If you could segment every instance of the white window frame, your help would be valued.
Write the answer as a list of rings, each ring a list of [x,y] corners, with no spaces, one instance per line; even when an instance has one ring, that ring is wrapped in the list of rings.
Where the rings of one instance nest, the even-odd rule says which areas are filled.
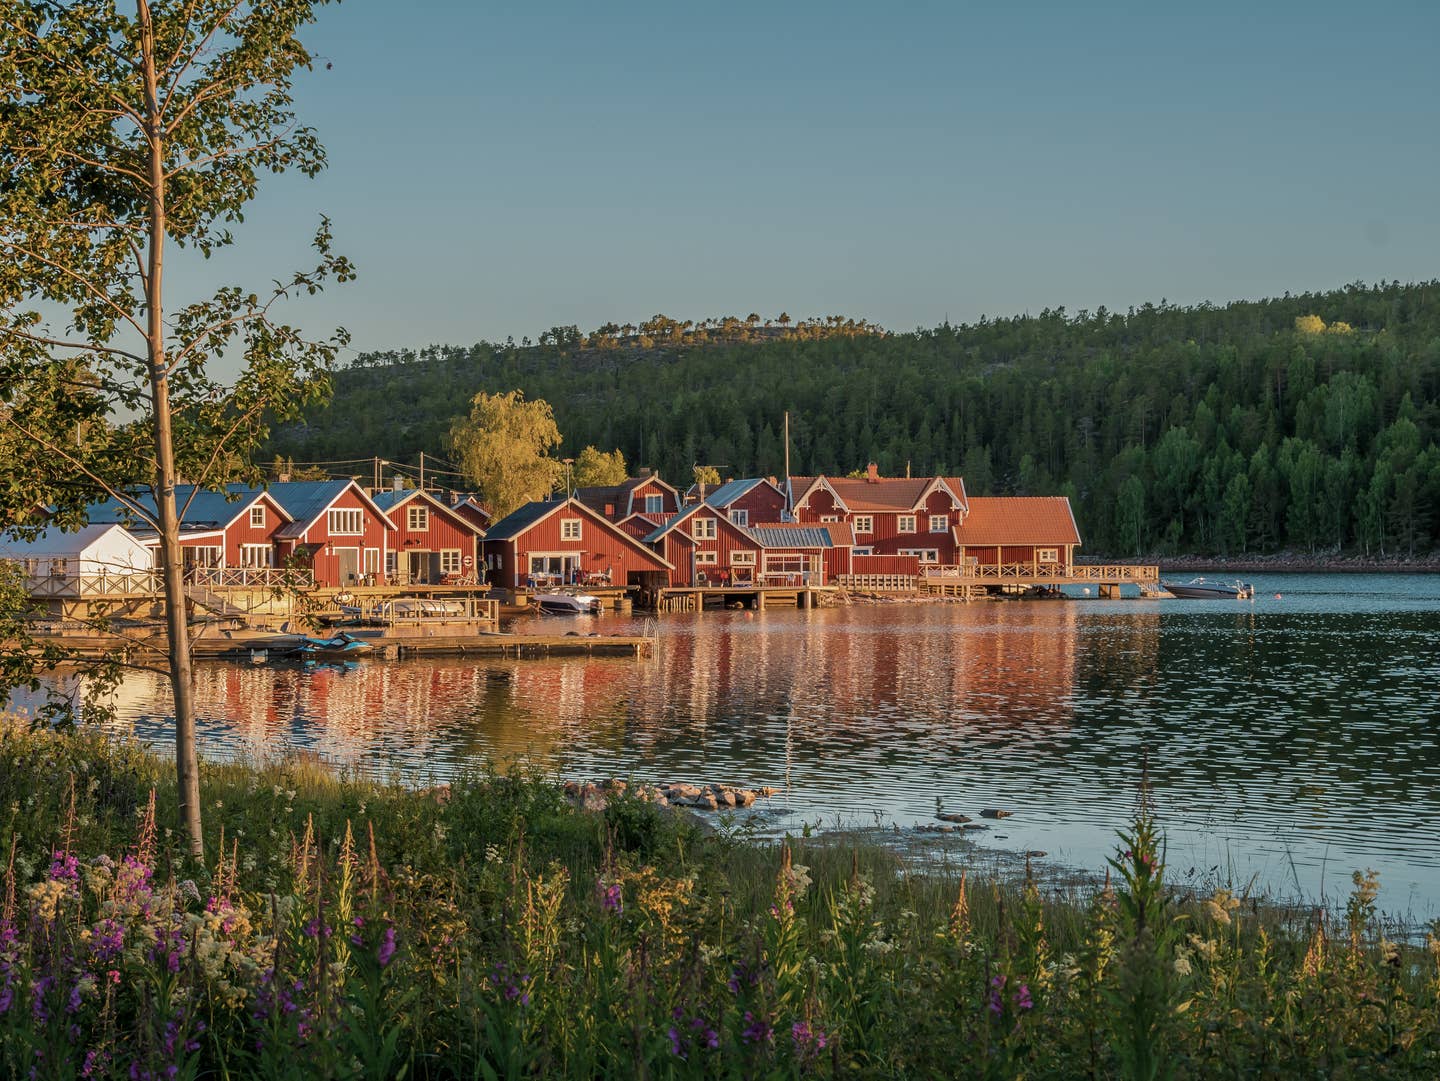
[[[1052,547],[1037,548],[1035,553],[1036,561],[1040,563],[1059,563],[1059,552],[1058,548]]]
[[[902,533],[916,533],[917,518],[914,514],[897,516],[897,532]]]
[[[363,550],[362,563],[364,573],[369,574],[379,574],[381,562],[380,557],[380,549],[372,547],[368,547]]]
[[[718,552],[710,550],[708,551],[697,551],[695,554],[695,562],[696,566],[718,566]]]
[[[644,497],[644,514],[659,514],[664,512],[664,494],[648,493]]]
[[[560,541],[581,541],[583,537],[583,520],[578,518],[562,518],[560,522]]]
[[[363,510],[356,508],[331,508],[327,513],[327,532],[333,536],[359,536],[364,534],[364,517]]]
[[[941,514],[933,514],[929,516],[929,532],[933,534],[940,533],[945,533],[949,531],[949,519],[947,515]]]
[[[939,554],[938,549],[909,548],[899,550],[898,554],[902,556],[915,556],[921,564],[939,564]]]
[[[250,527],[264,529],[266,526],[266,512],[264,504],[252,506],[249,510],[249,523]]]
[[[733,508],[728,511],[729,520],[733,524],[740,527],[748,527],[749,522],[748,517],[748,509],[742,508]]]
[[[864,547],[856,547],[852,548],[852,556],[871,556],[874,554],[873,547],[866,546]]]
[[[427,532],[429,528],[430,508],[426,506],[407,506],[407,532]]]
[[[873,515],[856,515],[853,520],[853,529],[856,534],[873,534],[874,530],[874,519]]]
[[[692,524],[692,537],[696,540],[714,540],[717,536],[717,519],[712,517],[697,517]]]
[[[738,550],[731,553],[730,560],[732,566],[756,566],[757,562],[757,553],[753,550]]]
[[[239,545],[239,558],[241,567],[268,568],[274,568],[274,549],[272,545],[263,543],[254,544],[249,543]]]
[[[398,553],[393,550],[388,550],[385,555],[385,572],[387,576],[393,576],[396,574],[398,562]],[[374,549],[367,549],[368,552]]]
[[[462,549],[440,549],[439,554],[439,568],[442,575],[462,573]]]

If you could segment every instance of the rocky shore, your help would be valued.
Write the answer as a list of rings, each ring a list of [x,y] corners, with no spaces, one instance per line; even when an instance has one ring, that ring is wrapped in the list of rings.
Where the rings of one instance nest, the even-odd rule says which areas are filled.
[[[1145,554],[1140,556],[1108,557],[1089,556],[1084,562],[1098,563],[1121,562],[1136,564],[1158,564],[1163,574],[1217,571],[1227,573],[1388,573],[1393,574],[1440,573],[1440,553],[1402,557],[1382,557],[1360,555],[1320,555],[1287,551],[1268,555],[1249,554],[1227,557],[1218,556]]]

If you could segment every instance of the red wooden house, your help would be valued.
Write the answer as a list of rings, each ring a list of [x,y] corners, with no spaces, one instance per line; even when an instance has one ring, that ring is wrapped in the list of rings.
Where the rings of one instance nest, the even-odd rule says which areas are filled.
[[[708,502],[692,504],[649,535],[645,542],[660,551],[673,566],[671,586],[778,584],[824,584],[838,574],[849,573],[851,538],[845,523],[806,526],[794,523],[773,523],[742,526]]]
[[[615,486],[589,486],[576,489],[572,495],[575,499],[613,522],[622,521],[636,513],[643,514],[657,524],[680,510],[680,496],[675,488],[662,480],[658,474],[643,470],[640,475]]]
[[[574,498],[527,504],[492,525],[481,544],[491,582],[511,588],[606,581],[612,584],[655,588],[665,585],[672,564],[599,512]]]
[[[451,509],[480,530],[482,537],[494,519],[492,514],[472,496],[468,496],[453,504]]]
[[[268,568],[276,565],[275,534],[293,519],[269,492],[233,484],[222,491],[197,490],[194,485],[177,485],[176,502],[180,518],[182,557],[187,574],[201,569]],[[131,533],[146,546],[158,547],[158,534],[138,521],[132,509],[112,498],[89,509],[91,523],[112,522],[127,523]],[[131,495],[131,503],[153,516],[155,504],[150,493]]]
[[[478,578],[479,543],[483,530],[451,507],[420,489],[377,492],[373,499],[397,529],[386,556],[385,575],[389,582],[437,584],[460,578]]]
[[[728,481],[707,494],[703,502],[724,512],[731,521],[741,526],[786,522],[786,495],[773,478],[748,478]]]
[[[960,549],[958,562],[965,567],[1000,564],[1029,566],[1035,574],[1047,570],[1053,573],[1067,572],[1074,566],[1074,552],[1081,542],[1068,497],[976,497],[970,500],[970,512],[957,532]]]
[[[791,478],[794,518],[803,523],[848,523],[854,538],[853,553],[858,556],[891,555],[914,556],[920,564],[957,564],[960,546],[956,534],[968,514],[969,501],[959,477],[881,478],[873,462],[863,478],[841,478],[824,476]]]
[[[268,492],[293,519],[275,533],[278,563],[290,561],[312,568],[317,586],[342,588],[366,581],[378,582],[382,576],[387,553],[391,550],[395,526],[369,495],[352,480],[282,482],[270,485]]]

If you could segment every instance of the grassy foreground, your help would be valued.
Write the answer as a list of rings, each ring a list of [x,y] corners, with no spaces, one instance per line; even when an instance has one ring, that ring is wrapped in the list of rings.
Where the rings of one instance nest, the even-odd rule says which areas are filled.
[[[884,850],[800,840],[769,847],[698,834],[674,816],[623,796],[598,815],[572,811],[556,785],[523,776],[479,775],[454,784],[448,798],[337,777],[305,762],[262,769],[208,764],[203,777],[211,859],[205,868],[187,864],[165,824],[175,816],[169,764],[87,734],[59,734],[10,725],[0,729],[0,806],[6,841],[0,936],[0,1076],[48,1078],[892,1077],[1434,1077],[1440,1074],[1440,945],[1412,948],[1385,941],[1375,917],[1376,882],[1360,877],[1346,913],[1276,916],[1227,895],[1181,901],[1165,886],[1154,822],[1142,817],[1118,843],[1112,887],[1074,901],[1045,900],[1038,888],[906,874]]]

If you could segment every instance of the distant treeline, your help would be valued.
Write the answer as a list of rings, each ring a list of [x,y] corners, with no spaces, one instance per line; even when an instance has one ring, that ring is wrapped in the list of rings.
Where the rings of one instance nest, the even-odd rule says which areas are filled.
[[[832,317],[835,332],[814,337],[764,337],[765,327],[748,322],[751,338],[686,346],[626,326],[587,335],[548,331],[542,345],[431,346],[416,353],[366,354],[336,376],[334,402],[302,428],[277,432],[270,450],[304,460],[380,455],[402,461],[443,450],[450,422],[476,392],[518,389],[552,404],[568,449],[619,447],[634,465],[649,465],[685,482],[695,464],[714,464],[725,477],[783,472],[782,416],[790,411],[792,473],[847,472],[874,460],[886,475],[960,473],[971,494],[1069,494],[1089,551],[1118,554],[1158,550],[1228,555],[1284,549],[1406,555],[1433,549],[1440,532],[1440,283],[1352,285],[1330,292],[1216,306],[1145,305],[1125,313],[1056,311],[887,335],[869,324]]]

